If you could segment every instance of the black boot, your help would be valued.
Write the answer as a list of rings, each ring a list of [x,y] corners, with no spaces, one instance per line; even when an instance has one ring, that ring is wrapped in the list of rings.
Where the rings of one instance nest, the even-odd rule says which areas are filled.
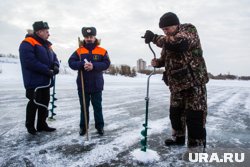
[[[56,128],[49,127],[47,123],[46,124],[46,120],[48,116],[48,110],[44,109],[46,108],[40,107],[38,109],[38,114],[37,127],[37,131],[39,132],[43,131],[48,132],[52,132],[56,130]]]
[[[34,127],[35,118],[36,114],[36,110],[37,108],[34,102],[32,101],[34,100],[30,100],[27,105],[26,108],[26,119],[25,126],[27,129],[28,133],[33,134],[31,135],[35,135],[36,133],[36,129]]]
[[[52,132],[56,130],[56,128],[49,127],[47,123],[44,121],[43,122],[38,124],[37,127],[37,131],[40,132],[44,131],[47,132]]]
[[[171,139],[167,139],[165,140],[165,144],[166,146],[177,145],[185,145],[185,136],[180,136],[182,137],[176,137],[176,140]]]
[[[39,132],[43,131],[48,132],[52,132],[56,130],[56,128],[54,128],[47,126],[48,127],[37,128],[38,133]]]
[[[97,128],[97,133],[102,136],[103,134],[104,136],[104,129],[102,128],[98,129]]]
[[[191,148],[192,148],[200,146],[204,146],[202,147],[206,148],[206,140],[204,139],[198,139],[194,140],[196,139],[190,139],[189,137],[188,143],[188,147]]]
[[[86,134],[86,130],[84,128],[80,128],[79,134],[80,136],[84,136]]]
[[[28,133],[33,134],[31,135],[36,135],[36,131],[37,132],[35,128],[27,128]]]

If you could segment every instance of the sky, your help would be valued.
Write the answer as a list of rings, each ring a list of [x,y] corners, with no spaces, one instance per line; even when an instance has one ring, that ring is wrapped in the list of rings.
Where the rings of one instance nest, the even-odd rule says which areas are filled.
[[[43,0],[39,1],[29,0],[9,0],[0,2],[0,53],[7,54],[11,53],[17,55],[19,46],[26,34],[26,29],[32,29],[32,24],[36,21],[44,21],[48,22],[50,29],[50,36],[49,40],[53,43],[53,48],[61,62],[66,62],[70,56],[78,47],[78,36],[82,39],[81,28],[88,26],[94,26],[97,30],[97,38],[101,40],[101,46],[107,49],[111,60],[114,65],[127,64],[131,66],[136,66],[136,61],[140,58],[145,59],[148,65],[153,56],[147,45],[142,38],[146,30],[150,30],[157,34],[163,34],[162,30],[158,27],[160,17],[167,12],[173,12],[177,14],[181,23],[191,23],[196,26],[201,40],[204,56],[208,71],[215,75],[228,73],[243,76],[250,75],[250,44],[249,40],[250,32],[250,1],[246,0],[229,0],[225,1],[219,0],[212,0],[208,1],[204,0],[135,0],[66,0]],[[153,46],[153,47],[159,58],[161,49]]]

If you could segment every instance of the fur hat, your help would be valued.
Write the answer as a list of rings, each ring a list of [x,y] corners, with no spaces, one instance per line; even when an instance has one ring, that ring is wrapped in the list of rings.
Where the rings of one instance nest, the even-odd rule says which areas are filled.
[[[179,25],[180,23],[178,18],[177,15],[171,12],[168,12],[164,14],[160,19],[159,23],[159,27],[162,28],[175,25]]]
[[[49,29],[48,23],[46,22],[40,21],[36,21],[38,22],[34,22],[33,27],[34,32],[44,29]]]
[[[82,33],[84,37],[91,36],[96,36],[96,34],[97,32],[95,27],[83,27],[82,29]]]

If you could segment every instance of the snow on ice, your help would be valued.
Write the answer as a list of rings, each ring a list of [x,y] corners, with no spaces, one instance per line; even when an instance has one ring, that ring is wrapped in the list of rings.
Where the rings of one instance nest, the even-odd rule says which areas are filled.
[[[186,146],[180,147],[168,147],[164,146],[164,140],[171,135],[171,130],[168,111],[170,94],[168,89],[161,80],[161,75],[155,75],[151,77],[150,86],[149,116],[148,145],[148,149],[146,153],[140,151],[140,141],[142,137],[140,133],[143,128],[145,116],[145,101],[147,76],[143,75],[139,75],[134,78],[116,76],[104,75],[105,85],[103,95],[103,106],[105,125],[105,135],[101,137],[97,135],[94,125],[92,106],[90,109],[90,130],[89,129],[90,140],[86,142],[86,138],[79,136],[78,132],[79,128],[80,107],[76,87],[76,72],[69,69],[67,65],[63,65],[61,71],[65,72],[57,76],[56,90],[58,101],[56,101],[56,120],[48,123],[51,126],[57,128],[56,132],[52,133],[40,132],[35,137],[28,134],[24,125],[25,119],[25,109],[27,101],[23,84],[20,64],[18,59],[16,60],[0,61],[0,147],[0,167],[15,166],[45,167],[56,166],[89,167],[87,166],[153,166],[157,167],[164,166],[216,166],[216,164],[206,164],[192,163],[181,159],[187,150]],[[207,140],[207,151],[221,151],[239,150],[246,153],[246,160],[243,166],[250,166],[249,158],[250,146],[250,81],[225,81],[211,80],[207,86],[208,94]]]
[[[151,163],[155,161],[159,161],[160,158],[156,151],[154,151],[149,149],[148,148],[146,152],[139,150],[141,149],[137,149],[135,150],[131,153],[134,158],[134,160],[139,161],[145,163]]]

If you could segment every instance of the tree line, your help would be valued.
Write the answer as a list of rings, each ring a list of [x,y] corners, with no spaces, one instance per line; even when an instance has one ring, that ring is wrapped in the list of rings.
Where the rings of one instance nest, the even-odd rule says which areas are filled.
[[[119,66],[111,64],[109,68],[105,71],[106,74],[115,75],[121,75],[131,77],[135,77],[137,74],[138,73],[149,75],[153,70],[149,70],[147,69],[138,71],[137,72],[135,68],[132,68],[128,65],[119,65]],[[156,69],[155,72],[157,74],[161,74],[165,71],[161,69]]]
[[[153,70],[147,70],[149,69],[137,71],[136,72],[135,68],[131,68],[130,66],[126,65],[122,65],[118,66],[111,64],[109,68],[105,71],[106,74],[115,75],[121,75],[131,77],[135,77],[137,74],[138,73],[149,75]],[[250,80],[250,76],[240,76],[229,74],[224,74],[214,75],[210,73],[208,73],[208,75],[210,79],[221,80]],[[165,71],[162,69],[156,69],[155,72],[157,74],[161,74]]]
[[[210,73],[208,73],[209,78],[217,80],[250,80],[250,76],[240,76],[229,74],[225,74],[213,75]]]
[[[138,73],[149,75],[153,70],[154,69],[150,70],[149,69],[137,71],[136,70],[135,68],[132,68],[128,65],[115,65],[111,64],[109,68],[105,71],[106,74],[113,75],[121,75],[129,77],[135,77],[137,74]],[[210,79],[221,80],[250,80],[250,76],[240,76],[229,74],[224,74],[214,75],[210,73],[208,73],[208,75]],[[0,53],[0,57],[4,57],[15,58],[15,59],[19,57],[13,54],[4,54]],[[156,69],[155,72],[157,74],[161,74],[165,71],[162,69]],[[1,74],[1,70],[0,68],[0,72]]]
[[[136,75],[136,70],[127,65],[122,65],[118,66],[111,64],[109,68],[104,72],[107,74],[114,75],[118,75],[118,74],[130,77],[135,77]]]
[[[1,54],[0,52],[0,57],[5,57],[14,58],[18,58],[18,56],[11,54]]]

